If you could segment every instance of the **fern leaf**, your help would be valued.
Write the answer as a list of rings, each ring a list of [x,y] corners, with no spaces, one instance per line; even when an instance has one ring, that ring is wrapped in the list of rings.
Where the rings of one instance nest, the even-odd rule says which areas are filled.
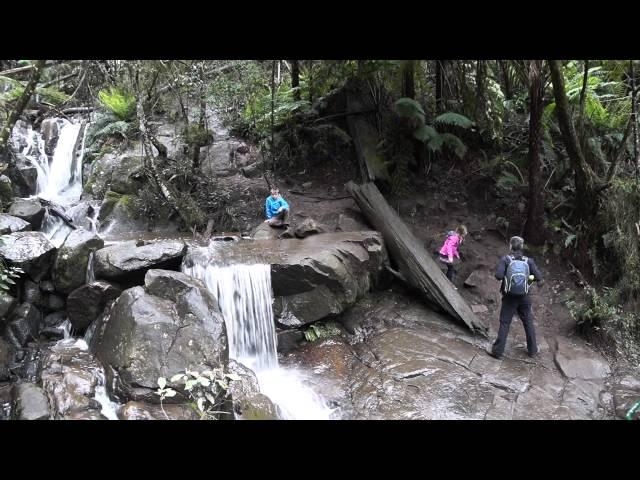
[[[425,113],[421,105],[416,101],[410,98],[399,98],[395,103],[396,111],[401,117],[420,119],[421,124],[425,122]]]
[[[470,119],[463,115],[452,112],[445,112],[434,119],[435,123],[439,123],[449,125],[456,126],[467,129],[474,126],[474,122],[470,120]]]
[[[441,135],[445,145],[451,149],[459,158],[463,158],[466,153],[467,148],[461,140],[456,136],[452,134],[448,133],[444,133]]]
[[[437,131],[432,127],[428,125],[424,125],[417,129],[413,133],[413,137],[421,141],[426,144],[433,138],[438,135]]]

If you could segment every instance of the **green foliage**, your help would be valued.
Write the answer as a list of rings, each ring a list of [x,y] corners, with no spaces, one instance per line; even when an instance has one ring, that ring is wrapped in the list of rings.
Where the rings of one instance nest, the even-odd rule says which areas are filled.
[[[272,95],[270,86],[265,89],[256,93],[248,102],[243,113],[243,118],[252,124],[260,136],[266,137],[270,134],[271,126]],[[291,119],[292,114],[302,111],[310,106],[309,100],[295,100],[293,95],[294,90],[287,85],[281,84],[276,87],[274,98],[273,112],[274,122],[274,128],[279,127]]]
[[[111,87],[107,90],[103,90],[99,91],[98,95],[100,103],[109,111],[113,113],[118,119],[125,121],[131,120],[135,114],[136,106],[136,100],[135,96],[121,89],[113,87]]]
[[[18,279],[24,271],[18,267],[10,266],[6,265],[3,259],[0,259],[0,289],[5,291],[9,290],[11,285],[15,285],[14,279]]]
[[[220,411],[229,395],[230,382],[242,381],[238,375],[224,372],[222,368],[210,370],[206,370],[201,373],[197,371],[186,370],[171,377],[168,383],[166,378],[160,377],[157,382],[159,387],[155,393],[160,396],[161,405],[164,400],[175,396],[179,393],[190,400],[190,405],[202,420],[218,420],[220,414],[228,414],[232,412]]]
[[[324,323],[322,322],[318,322],[310,325],[308,329],[304,331],[304,336],[307,341],[312,342],[319,339],[337,336],[341,334],[341,330],[337,323],[330,321]]]
[[[10,77],[0,76],[0,85],[9,85],[11,88],[0,94],[0,103],[6,103],[15,101],[23,94],[25,86],[23,83]],[[42,96],[47,101],[55,105],[63,103],[69,100],[70,96],[55,88],[49,87],[45,88],[41,87],[37,87],[35,91],[36,94]]]
[[[425,112],[421,105],[415,100],[408,98],[400,98],[395,103],[395,109],[397,114],[401,117],[407,119],[414,130],[413,133],[414,138],[424,143],[428,150],[439,153],[444,145],[459,158],[463,158],[466,153],[467,149],[461,139],[453,134],[448,132],[440,133],[432,126],[425,123]],[[453,112],[447,112],[435,118],[435,124],[451,126],[466,129],[471,128],[474,124],[471,120],[464,116]]]

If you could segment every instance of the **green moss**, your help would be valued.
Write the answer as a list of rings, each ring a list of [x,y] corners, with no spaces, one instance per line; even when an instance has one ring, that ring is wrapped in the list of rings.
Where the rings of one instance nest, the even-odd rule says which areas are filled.
[[[111,214],[116,205],[121,199],[122,195],[121,195],[110,190],[106,192],[103,203],[102,203],[99,216],[99,220],[103,220]]]

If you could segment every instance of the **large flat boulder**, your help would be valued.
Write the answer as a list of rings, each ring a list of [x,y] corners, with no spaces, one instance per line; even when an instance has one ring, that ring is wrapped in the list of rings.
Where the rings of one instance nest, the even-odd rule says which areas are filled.
[[[182,258],[188,249],[183,241],[175,240],[168,240],[149,243],[138,247],[135,241],[130,241],[104,248],[96,252],[94,259],[95,275],[97,279],[104,279],[118,282],[128,285],[141,284],[147,271],[152,268],[165,269],[179,269]]]
[[[598,353],[563,337],[557,337],[556,342],[555,362],[558,367],[565,376],[571,379],[591,380],[596,379],[602,379],[609,375],[610,371],[610,367],[606,360]]]
[[[50,418],[49,403],[44,390],[35,384],[31,383],[21,383],[14,388],[14,402],[16,405],[16,417],[20,420],[46,420]]]
[[[274,310],[278,322],[287,326],[301,326],[331,315],[339,314],[352,305],[374,285],[380,271],[387,259],[381,236],[376,232],[344,232],[313,235],[305,239],[257,240],[243,240],[206,248],[191,247],[183,265],[183,271],[193,273],[192,268],[197,265],[214,268],[218,265],[227,265],[241,263],[265,263],[271,265],[271,279],[273,292],[275,297]]]
[[[56,249],[43,233],[39,232],[18,232],[7,235],[0,236],[0,255],[13,265],[22,268],[33,280],[37,281],[47,274],[50,269],[53,262]]]
[[[29,222],[26,221],[21,218],[6,214],[2,213],[0,216],[0,235],[10,234],[16,232],[31,230],[31,226]]]
[[[33,229],[36,230],[40,228],[46,211],[37,198],[17,198],[11,205],[7,213],[12,216],[22,219],[31,224]]]
[[[168,378],[187,369],[200,371],[214,368],[225,367],[228,361],[228,350],[226,329],[216,301],[201,282],[179,272],[156,270],[150,270],[145,277],[145,287],[137,286],[124,291],[107,314],[99,319],[89,346],[104,365],[108,375],[112,380],[117,374],[116,391],[121,398],[157,403],[160,399],[155,393],[158,377]],[[177,403],[185,402],[184,398],[177,396],[172,399]]]

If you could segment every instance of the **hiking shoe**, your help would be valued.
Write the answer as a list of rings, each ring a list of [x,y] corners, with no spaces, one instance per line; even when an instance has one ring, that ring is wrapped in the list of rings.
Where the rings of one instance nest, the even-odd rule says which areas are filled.
[[[528,353],[528,356],[531,358],[537,358],[540,352],[539,349],[537,350],[533,353]]]
[[[502,355],[497,355],[491,350],[486,350],[486,352],[487,354],[495,359],[500,360],[502,359]]]

